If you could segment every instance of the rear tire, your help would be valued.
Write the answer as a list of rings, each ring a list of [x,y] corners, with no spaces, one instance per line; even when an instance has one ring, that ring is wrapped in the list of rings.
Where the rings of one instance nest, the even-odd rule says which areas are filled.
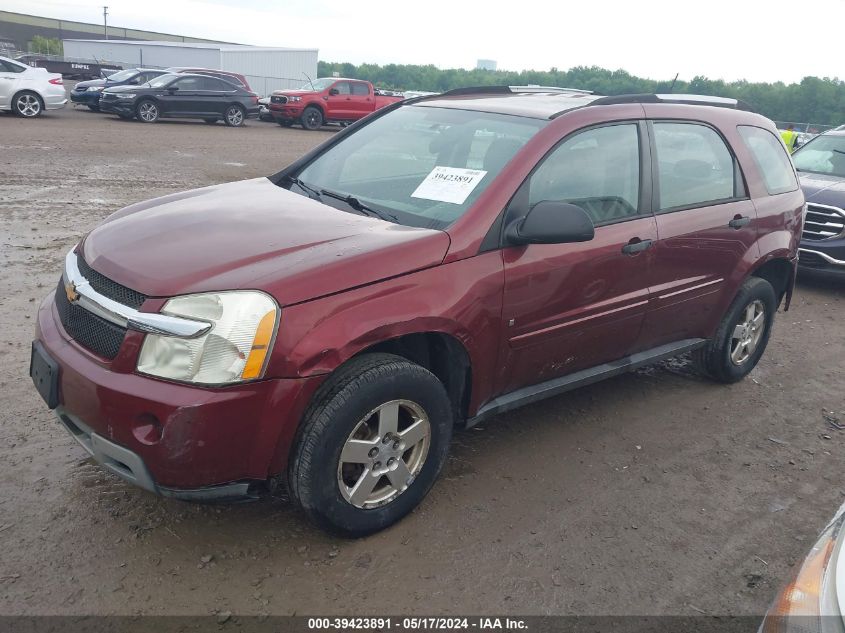
[[[160,114],[158,106],[154,101],[147,99],[148,100],[143,100],[136,106],[136,116],[141,122],[148,123],[154,123],[158,121]]]
[[[14,113],[18,116],[25,118],[35,118],[41,115],[44,109],[44,105],[40,96],[34,92],[25,90],[18,93],[14,96],[12,101]]]
[[[315,523],[332,532],[351,537],[360,537],[383,529],[401,519],[415,508],[429,491],[445,462],[453,426],[452,406],[443,384],[428,370],[401,357],[389,354],[366,354],[349,362],[320,387],[306,413],[289,461],[288,479],[291,496]]]
[[[722,320],[714,336],[706,346],[693,352],[693,359],[700,372],[716,381],[724,383],[732,383],[740,381],[753,370],[764,352],[770,336],[774,315],[777,310],[777,299],[773,288],[768,281],[755,277],[750,277],[743,282],[734,300]]]
[[[319,129],[323,124],[323,115],[321,110],[314,106],[307,106],[301,116],[301,124],[303,128],[312,131]]]
[[[242,127],[246,119],[246,111],[241,105],[233,104],[227,108],[224,114],[224,121],[227,126],[234,127]]]

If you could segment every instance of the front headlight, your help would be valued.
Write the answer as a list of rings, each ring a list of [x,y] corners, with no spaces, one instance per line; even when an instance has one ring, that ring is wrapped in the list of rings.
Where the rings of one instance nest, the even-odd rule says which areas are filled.
[[[100,92],[98,91],[103,91],[104,87],[100,86],[92,86],[87,88],[87,91],[93,92],[95,91]]]
[[[118,99],[133,99],[137,96],[133,93],[114,93]]]
[[[208,332],[196,338],[184,338],[151,334],[146,335],[137,364],[138,371],[145,374],[178,381],[209,385],[240,382],[262,377],[278,323],[279,310],[275,301],[268,295],[255,291],[231,291],[180,296],[169,300],[160,311],[165,314],[204,321],[213,325]]]
[[[777,596],[760,629],[760,633],[806,633],[811,631],[825,633],[841,633],[845,628],[837,602],[836,576],[839,556],[845,556],[842,540],[845,529],[845,505],[824,531],[801,566],[796,576]]]
[[[291,96],[290,98],[289,96],[289,101],[293,102],[297,102],[301,101],[301,97],[299,96]]]

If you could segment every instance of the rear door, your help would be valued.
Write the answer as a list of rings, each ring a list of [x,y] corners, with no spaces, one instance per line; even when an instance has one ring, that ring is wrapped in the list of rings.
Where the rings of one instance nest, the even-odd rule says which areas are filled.
[[[219,79],[212,77],[203,77],[200,82],[199,101],[202,113],[212,115],[218,115],[222,116],[228,103],[234,100],[237,90],[234,85]]]
[[[654,208],[657,219],[658,235],[651,276],[651,299],[643,335],[642,346],[649,347],[688,338],[707,338],[721,310],[736,286],[736,273],[750,249],[756,248],[757,226],[755,207],[748,196],[738,162],[719,131],[703,122],[675,120],[653,120],[648,123],[652,144],[654,183]]]
[[[657,233],[656,222],[650,211],[651,196],[649,148],[645,123],[627,120],[590,128],[572,133],[545,157],[517,194],[514,203],[528,208],[543,200],[567,201],[582,207],[596,225],[594,240],[580,243],[509,247],[503,250],[505,273],[503,320],[506,333],[502,381],[497,391],[504,393],[624,357],[635,348],[645,316],[649,293],[648,280]]]
[[[23,65],[11,62],[0,60],[0,108],[5,109],[9,107],[13,96],[20,88],[20,82],[27,67]]]

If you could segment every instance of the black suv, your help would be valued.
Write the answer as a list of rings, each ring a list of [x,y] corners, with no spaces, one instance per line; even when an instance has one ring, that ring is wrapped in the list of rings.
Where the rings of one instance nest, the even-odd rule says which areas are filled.
[[[100,102],[101,111],[115,114],[125,119],[135,118],[145,123],[156,123],[161,117],[200,118],[212,124],[222,119],[228,126],[237,127],[242,126],[246,119],[258,117],[258,96],[244,88],[214,77],[196,74],[164,74],[141,86],[122,86],[104,89]]]
[[[800,248],[799,270],[833,276],[845,280],[845,129],[837,129],[816,137],[803,146],[792,155],[807,202],[807,210]]]

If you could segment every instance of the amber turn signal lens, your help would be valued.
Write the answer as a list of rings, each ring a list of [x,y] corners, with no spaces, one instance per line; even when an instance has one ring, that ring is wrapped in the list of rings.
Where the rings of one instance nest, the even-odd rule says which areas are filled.
[[[260,377],[266,360],[275,327],[276,314],[275,310],[268,312],[264,315],[259,323],[253,343],[242,374],[242,379],[246,380]]]

